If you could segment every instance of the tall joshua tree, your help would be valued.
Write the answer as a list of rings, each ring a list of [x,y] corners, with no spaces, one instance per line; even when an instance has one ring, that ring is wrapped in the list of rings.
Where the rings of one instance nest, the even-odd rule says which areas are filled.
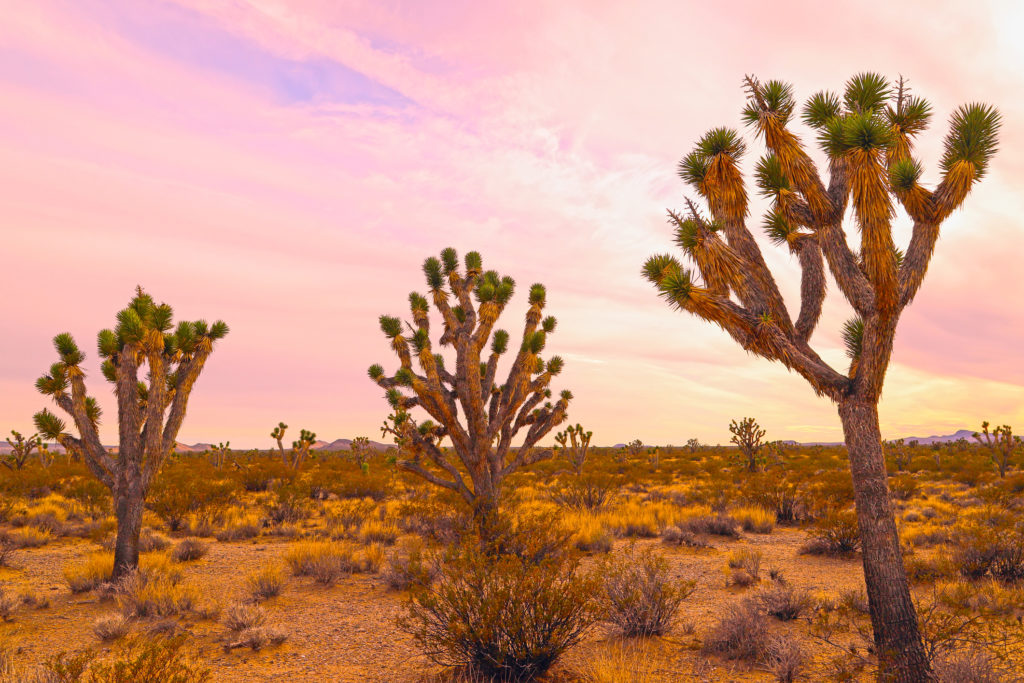
[[[531,285],[522,342],[503,385],[496,382],[499,360],[508,349],[509,333],[492,329],[515,291],[513,278],[482,270],[482,259],[477,252],[466,253],[462,272],[455,249],[446,248],[439,258],[427,258],[423,266],[431,299],[444,325],[437,344],[454,348],[455,372],[447,370],[442,356],[435,353],[430,337],[430,304],[427,297],[413,291],[409,297],[413,324],[404,328],[399,318],[383,315],[379,322],[400,362],[400,368],[390,377],[379,364],[369,368],[369,377],[387,391],[387,399],[394,411],[382,429],[393,436],[406,456],[396,464],[436,485],[457,492],[472,509],[479,529],[484,534],[497,507],[503,481],[512,471],[552,456],[552,449],[537,449],[537,443],[565,418],[571,393],[566,391],[552,404],[549,383],[564,367],[559,355],[544,361],[540,355],[556,325],[555,317],[542,317],[547,295],[542,284]],[[418,406],[430,417],[419,421],[409,411]],[[514,449],[513,440],[525,430],[521,445]],[[442,449],[441,440],[449,437],[453,449]],[[481,359],[490,341],[490,354]]]
[[[65,422],[45,408],[33,418],[40,433],[59,442],[69,451],[81,452],[90,470],[112,493],[118,526],[112,579],[116,580],[138,568],[138,544],[145,496],[164,459],[173,451],[191,391],[213,349],[214,342],[228,334],[228,325],[219,321],[210,326],[204,321],[180,321],[172,331],[172,307],[157,303],[139,287],[129,306],[118,313],[116,327],[99,332],[98,345],[104,377],[115,386],[118,409],[119,447],[116,454],[109,454],[100,441],[98,429],[101,412],[96,400],[87,393],[82,363],[85,357],[69,333],[58,334],[53,340],[59,359],[36,383],[38,391],[48,396],[73,419],[79,437],[65,431]],[[145,365],[144,379],[138,376]]]
[[[903,79],[893,85],[877,74],[861,74],[849,80],[842,96],[825,91],[812,96],[803,107],[802,120],[815,131],[829,163],[827,184],[791,127],[796,104],[790,84],[745,78],[748,101],[742,117],[765,142],[768,153],[754,167],[759,192],[773,202],[763,224],[770,241],[788,248],[801,265],[801,307],[794,321],[747,225],[748,196],[739,165],[747,146],[737,131],[723,127],[709,131],[679,165],[680,175],[705,201],[710,214],[707,218],[688,200],[686,213],[668,212],[679,245],[696,266],[696,274],[667,254],[649,258],[643,272],[670,304],[721,326],[747,351],[781,363],[803,376],[817,393],[836,402],[849,453],[863,552],[863,563],[881,678],[899,681],[931,680],[933,676],[923,647],[902,561],[882,452],[877,408],[900,314],[919,291],[943,222],[964,200],[975,183],[982,178],[996,149],[1000,117],[994,108],[980,104],[961,106],[952,116],[940,165],[943,177],[932,191],[921,185],[922,166],[913,156],[913,141],[927,126],[932,111],[926,101],[910,94]],[[845,374],[830,367],[809,345],[825,296],[825,264],[856,315],[842,330],[852,364]],[[892,221],[899,204],[913,220],[912,236],[905,253],[893,244]],[[849,247],[843,221],[850,204],[860,236],[859,253]]]

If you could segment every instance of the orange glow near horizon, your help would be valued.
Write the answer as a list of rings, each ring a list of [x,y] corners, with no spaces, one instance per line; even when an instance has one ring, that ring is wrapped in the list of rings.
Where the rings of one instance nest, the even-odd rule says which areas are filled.
[[[407,292],[423,289],[421,261],[446,246],[482,252],[485,266],[513,276],[521,286],[502,321],[516,339],[528,284],[543,281],[559,327],[547,346],[567,363],[554,388],[574,391],[570,420],[586,425],[601,446],[639,438],[648,443],[727,442],[729,419],[754,415],[774,440],[839,441],[842,432],[833,406],[782,367],[748,355],[720,330],[665,306],[639,272],[647,255],[675,249],[663,211],[681,206],[686,190],[674,165],[708,127],[741,127],[744,73],[792,81],[800,99],[867,69],[906,78],[936,112],[919,148],[927,181],[934,182],[948,114],[961,102],[990,101],[1004,114],[1000,149],[987,176],[946,225],[923,289],[901,322],[881,409],[884,436],[925,436],[1024,420],[1023,284],[1017,267],[1024,249],[1024,157],[1018,151],[1024,138],[1024,13],[1013,3],[977,3],[938,10],[930,3],[719,3],[521,3],[238,0],[41,0],[12,7],[0,27],[0,172],[4,267],[0,346],[0,430],[30,431],[32,414],[49,403],[32,385],[53,360],[52,336],[71,331],[87,354],[88,385],[106,407],[103,440],[116,442],[115,409],[95,356],[95,336],[141,285],[184,318],[222,318],[232,326],[195,388],[180,439],[269,448],[271,428],[281,420],[330,440],[365,435],[377,440],[388,407],[365,373],[371,363],[395,364],[376,319],[382,313],[405,314]],[[839,331],[849,309],[832,293],[813,343],[830,363],[846,368]],[[798,293],[798,267],[786,252],[760,240],[767,259],[791,303]],[[763,148],[749,133],[748,173]],[[756,200],[750,221],[756,233],[764,203]]]

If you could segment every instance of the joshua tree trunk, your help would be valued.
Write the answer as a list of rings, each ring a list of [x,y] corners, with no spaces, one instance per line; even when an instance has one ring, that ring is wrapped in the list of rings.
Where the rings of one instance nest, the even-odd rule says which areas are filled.
[[[862,559],[875,643],[880,659],[894,663],[885,679],[902,682],[927,680],[928,663],[922,648],[917,618],[903,565],[897,528],[895,523],[881,443],[881,436],[876,402],[854,397],[839,403],[839,411],[849,455],[862,548]]]
[[[124,491],[119,493],[116,500],[115,511],[117,522],[117,532],[115,545],[114,566],[111,580],[116,581],[129,574],[138,566],[139,554],[139,540],[141,529],[144,504],[144,493],[141,487],[141,472],[133,481],[125,481]]]

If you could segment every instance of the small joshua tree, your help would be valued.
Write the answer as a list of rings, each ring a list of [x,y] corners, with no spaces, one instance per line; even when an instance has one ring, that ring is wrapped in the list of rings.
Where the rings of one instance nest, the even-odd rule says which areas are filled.
[[[736,445],[742,457],[742,461],[749,472],[757,471],[765,461],[761,453],[764,444],[762,440],[766,433],[753,417],[746,417],[739,422],[732,420],[728,429],[732,433],[731,442]]]
[[[350,445],[350,452],[361,470],[367,466],[367,461],[372,451],[369,438],[364,436],[360,436],[353,439]]]
[[[230,441],[227,442],[222,442],[215,446],[212,446],[210,450],[211,462],[215,468],[223,468],[227,458],[231,451],[230,446]]]
[[[279,425],[272,430],[271,437],[276,440],[283,463],[284,461],[288,465],[289,459],[285,452],[283,442],[288,425],[283,422],[279,422]]]
[[[40,464],[43,468],[49,468],[53,463],[55,458],[54,453],[50,451],[48,445],[42,441],[39,445],[37,453]]]
[[[982,423],[982,433],[975,432],[973,436],[979,443],[986,448],[993,463],[998,470],[1001,478],[1004,478],[1012,462],[1012,458],[1018,451],[1021,445],[1021,437],[1013,435],[1011,426],[1005,425],[995,427],[990,433],[989,429],[990,423],[986,421]]]
[[[816,393],[837,402],[849,453],[872,626],[883,680],[925,681],[934,678],[924,647],[903,563],[881,445],[878,405],[900,315],[919,291],[945,219],[961,206],[974,184],[982,178],[997,147],[1000,114],[982,103],[960,107],[953,115],[940,164],[942,177],[933,191],[921,185],[922,166],[913,156],[914,139],[927,128],[932,109],[924,99],[911,95],[902,77],[894,86],[880,75],[867,73],[850,78],[841,96],[827,91],[812,95],[803,108],[802,119],[815,133],[829,165],[827,183],[791,126],[796,116],[796,101],[789,83],[745,78],[748,101],[742,117],[763,140],[769,153],[756,164],[754,176],[761,194],[774,203],[763,224],[770,240],[793,253],[802,268],[800,313],[794,320],[748,226],[748,192],[739,163],[747,148],[738,131],[724,127],[709,131],[679,165],[680,174],[707,203],[711,218],[705,218],[691,202],[685,214],[670,212],[679,244],[696,265],[695,274],[669,255],[651,256],[643,272],[670,304],[724,328],[746,351],[781,363],[806,379]],[[856,316],[842,329],[851,363],[846,374],[832,367],[809,345],[825,301],[826,266]],[[896,248],[892,227],[898,204],[914,223],[906,251]],[[860,237],[859,253],[850,248],[843,220],[852,212]]]
[[[887,441],[883,443],[885,453],[886,451],[892,460],[897,472],[902,472],[907,466],[909,459],[909,454],[904,439],[900,439]]]
[[[536,444],[565,418],[571,392],[563,391],[560,398],[552,404],[549,383],[563,368],[563,359],[554,355],[545,362],[540,355],[556,325],[555,317],[543,317],[547,290],[540,284],[531,285],[522,339],[503,385],[496,382],[499,360],[508,351],[509,333],[492,329],[514,292],[514,279],[483,269],[480,254],[471,251],[464,258],[465,271],[461,271],[455,249],[447,248],[439,258],[427,258],[423,267],[432,302],[443,323],[438,345],[455,349],[454,372],[447,368],[442,355],[436,354],[430,336],[430,304],[426,296],[413,292],[409,297],[413,324],[404,326],[398,318],[382,315],[379,322],[400,362],[400,368],[390,377],[379,364],[369,368],[369,377],[387,391],[387,399],[393,410],[381,431],[394,437],[402,456],[396,464],[436,485],[457,492],[472,510],[480,533],[485,535],[498,506],[502,485],[509,473],[554,455],[551,449],[537,449]],[[419,407],[433,419],[418,419],[409,411]],[[520,447],[513,448],[513,439],[525,430]],[[450,452],[439,445],[446,437],[453,443]],[[484,361],[481,356],[490,341],[490,352]]]
[[[560,450],[573,467],[576,475],[581,475],[586,459],[592,436],[592,431],[584,431],[581,425],[577,423],[575,426],[571,425],[564,430],[556,434],[555,439],[560,446]]]
[[[33,434],[26,439],[20,432],[12,429],[11,436],[6,439],[7,443],[11,446],[12,450],[11,454],[6,454],[0,462],[4,466],[11,470],[20,470],[26,465],[34,450],[40,449],[40,457],[42,463],[42,454],[41,449],[45,446],[42,442],[38,434]]]
[[[64,446],[69,452],[79,450],[91,472],[112,492],[117,523],[112,580],[116,580],[137,569],[144,499],[164,459],[173,451],[186,411],[189,396],[216,342],[228,333],[228,325],[219,321],[210,326],[204,321],[182,321],[172,330],[172,307],[157,303],[139,287],[129,306],[118,313],[116,327],[99,332],[98,345],[104,377],[115,386],[118,408],[119,446],[117,454],[110,454],[100,441],[98,428],[101,412],[97,401],[87,394],[82,363],[85,357],[69,333],[58,334],[53,340],[59,359],[35,385],[73,419],[79,437],[66,432],[64,422],[46,408],[35,415],[35,424],[40,433]],[[138,376],[145,365],[145,380]]]
[[[699,451],[702,447],[701,442],[696,438],[689,438],[686,443],[686,449],[691,453],[695,453]]]
[[[316,442],[316,434],[305,429],[301,429],[299,439],[294,441],[286,459],[286,463],[292,471],[298,472],[304,462],[307,458],[312,445]]]

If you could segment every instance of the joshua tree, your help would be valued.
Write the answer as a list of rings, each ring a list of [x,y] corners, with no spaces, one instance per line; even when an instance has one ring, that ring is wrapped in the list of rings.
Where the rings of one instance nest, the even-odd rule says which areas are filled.
[[[898,472],[902,472],[907,465],[909,460],[908,449],[903,438],[895,440],[887,441],[883,442],[884,450],[888,452]]]
[[[53,452],[50,451],[48,445],[42,441],[39,445],[37,453],[40,464],[43,468],[49,468],[53,463],[55,457]]]
[[[230,452],[230,441],[226,442],[222,442],[215,446],[212,446],[210,450],[211,458],[211,462],[215,468],[221,468],[225,464],[227,456]]]
[[[350,445],[350,452],[360,469],[364,469],[367,465],[367,460],[372,452],[372,448],[368,437],[362,436],[353,438]]]
[[[742,460],[746,468],[752,472],[757,471],[764,462],[761,452],[764,445],[762,440],[766,433],[753,417],[747,417],[738,422],[732,420],[728,429],[732,433],[731,442],[735,443],[742,456]]]
[[[53,340],[59,359],[35,386],[73,418],[79,437],[66,433],[64,422],[47,408],[34,415],[39,432],[63,445],[69,451],[80,450],[89,469],[112,493],[118,525],[112,579],[118,579],[137,568],[144,499],[162,462],[173,451],[191,392],[216,342],[228,333],[228,325],[219,321],[210,326],[204,321],[180,321],[172,333],[172,309],[168,304],[158,304],[139,287],[128,306],[117,314],[116,328],[102,330],[97,337],[104,377],[114,385],[118,408],[119,452],[110,455],[100,441],[98,426],[101,413],[98,403],[87,392],[81,364],[85,357],[69,333],[58,334]],[[146,379],[138,377],[143,365]]]
[[[389,378],[380,364],[369,368],[369,377],[387,391],[387,400],[394,410],[381,430],[394,437],[403,456],[396,464],[438,486],[457,492],[473,511],[479,531],[485,535],[498,505],[503,481],[513,471],[552,456],[552,449],[536,449],[537,442],[564,420],[571,393],[564,390],[557,401],[551,402],[550,380],[563,368],[563,360],[555,355],[545,362],[540,355],[556,325],[555,317],[543,317],[547,290],[540,284],[531,285],[523,336],[503,385],[496,384],[499,361],[508,348],[509,333],[492,329],[514,292],[514,279],[484,270],[478,252],[466,253],[462,272],[455,249],[446,248],[439,258],[427,258],[423,266],[431,298],[443,325],[438,345],[454,347],[454,372],[448,370],[441,354],[435,354],[430,336],[429,299],[414,291],[409,297],[413,324],[404,328],[398,317],[380,316],[380,324],[400,362],[400,368]],[[408,411],[418,406],[432,418],[419,421]],[[521,445],[513,449],[512,440],[525,430]],[[439,446],[445,437],[452,441],[451,452]],[[490,353],[485,360],[480,359],[490,340]]]
[[[691,453],[696,453],[702,448],[702,444],[700,443],[699,439],[695,438],[691,438],[687,440],[686,445],[687,450]]]
[[[283,422],[279,422],[279,425],[272,430],[271,437],[276,440],[282,459],[282,461],[288,464],[289,460],[285,453],[283,441],[288,425]]]
[[[556,434],[555,439],[560,446],[561,451],[573,467],[576,475],[581,475],[586,459],[592,436],[592,431],[584,431],[581,425],[577,423],[575,426],[571,425],[564,430]]]
[[[661,449],[657,446],[647,448],[647,453],[649,462],[654,468],[658,468],[660,465],[660,455]]]
[[[27,463],[33,450],[40,449],[40,461],[42,462],[42,453],[41,449],[45,447],[38,434],[33,434],[26,439],[20,432],[13,430],[11,432],[12,437],[8,437],[6,440],[13,450],[10,454],[6,454],[0,461],[1,464],[11,470],[21,470]]]
[[[307,458],[311,447],[316,441],[316,434],[305,429],[301,429],[299,440],[293,441],[291,450],[287,454],[285,462],[293,472],[298,472],[304,462]]]
[[[995,427],[990,433],[989,429],[990,423],[986,421],[982,423],[982,433],[974,432],[973,437],[988,450],[991,460],[998,470],[1001,478],[1004,478],[1012,462],[1013,457],[1021,447],[1021,437],[1013,435],[1011,426],[1007,425]]]
[[[636,439],[631,441],[625,445],[625,449],[626,453],[630,456],[635,456],[640,454],[644,449],[644,445],[641,439]]]
[[[827,185],[798,137],[789,128],[797,107],[790,84],[745,78],[748,101],[742,117],[764,141],[769,153],[756,164],[755,175],[761,194],[774,203],[763,224],[770,240],[793,253],[802,268],[800,313],[794,321],[747,225],[748,197],[739,163],[747,147],[737,131],[723,127],[708,132],[680,164],[680,174],[707,203],[711,217],[704,217],[690,201],[686,214],[669,212],[679,244],[696,265],[695,274],[669,255],[653,256],[643,272],[670,304],[723,327],[746,351],[779,362],[803,376],[816,392],[837,402],[850,457],[867,590],[881,676],[902,682],[932,678],[903,566],[885,471],[877,409],[899,316],[920,289],[944,219],[960,206],[975,183],[983,177],[996,147],[1000,116],[994,108],[976,103],[954,111],[940,165],[943,178],[931,192],[920,183],[922,165],[912,157],[914,138],[927,127],[931,105],[910,93],[902,79],[894,86],[875,73],[852,77],[841,96],[824,91],[811,97],[803,108],[802,120],[815,131],[830,168]],[[851,365],[846,375],[830,367],[809,345],[825,296],[825,264],[856,315],[843,330]],[[908,248],[901,252],[893,242],[892,223],[898,202],[914,223]],[[861,238],[859,253],[850,248],[843,223],[849,203]]]

